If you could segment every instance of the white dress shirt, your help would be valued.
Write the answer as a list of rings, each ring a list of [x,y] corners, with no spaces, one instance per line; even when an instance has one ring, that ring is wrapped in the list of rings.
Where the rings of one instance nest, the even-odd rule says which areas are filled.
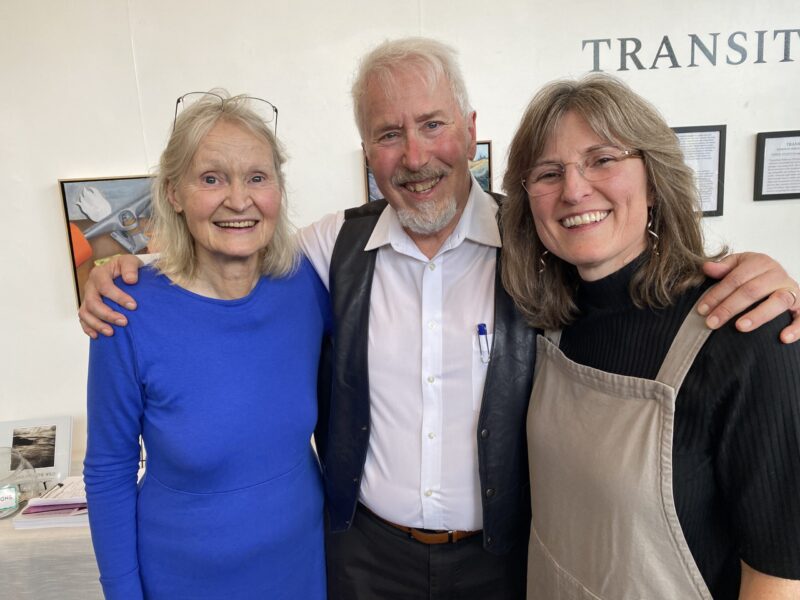
[[[469,198],[458,224],[434,258],[429,261],[405,232],[391,206],[382,213],[364,250],[378,249],[370,302],[368,351],[371,430],[359,500],[382,518],[411,527],[442,530],[477,530],[483,528],[477,450],[477,426],[487,365],[478,345],[477,324],[486,324],[490,347],[494,325],[494,290],[496,250],[501,244],[496,218],[497,203],[473,180]],[[333,245],[345,218],[343,212],[328,216],[300,231],[300,245],[327,286]]]

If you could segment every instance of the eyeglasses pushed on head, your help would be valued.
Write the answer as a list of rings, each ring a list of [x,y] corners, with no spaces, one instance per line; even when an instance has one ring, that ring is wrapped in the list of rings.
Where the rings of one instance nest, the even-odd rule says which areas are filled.
[[[543,162],[531,168],[521,182],[523,187],[531,197],[539,197],[560,191],[563,187],[567,166],[574,165],[582,177],[588,181],[593,182],[603,181],[616,176],[621,172],[622,162],[629,158],[642,158],[643,154],[638,150],[627,150],[612,146],[606,146],[590,151],[579,161],[565,163]]]
[[[268,101],[260,98],[250,96],[240,95],[230,97],[226,97],[215,92],[189,92],[177,98],[175,108],[175,112],[173,124],[173,131],[179,114],[190,107],[200,102],[218,102],[221,109],[227,102],[246,102],[248,107],[252,110],[266,123],[271,124],[273,132],[277,136],[277,129],[278,111],[277,107]]]

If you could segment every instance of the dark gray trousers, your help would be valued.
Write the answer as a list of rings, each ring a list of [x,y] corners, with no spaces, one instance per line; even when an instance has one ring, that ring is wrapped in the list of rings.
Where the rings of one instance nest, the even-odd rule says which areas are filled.
[[[340,533],[326,532],[326,547],[328,582],[328,600],[525,600],[526,547],[520,548],[500,557],[487,552],[482,548],[482,535],[476,535],[456,543],[436,545],[422,544],[401,531],[382,522],[359,506],[350,530]]]

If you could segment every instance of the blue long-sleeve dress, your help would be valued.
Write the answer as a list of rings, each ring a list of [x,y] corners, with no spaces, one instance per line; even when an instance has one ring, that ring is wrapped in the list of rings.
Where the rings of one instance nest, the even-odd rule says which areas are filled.
[[[129,290],[139,300],[136,312],[119,309],[129,320],[128,327],[116,327],[114,336],[91,341],[88,389],[88,440],[84,471],[92,536],[104,591],[108,599],[252,598],[322,600],[325,596],[321,475],[310,441],[317,415],[316,389],[320,341],[331,320],[328,293],[306,260],[296,273],[286,278],[262,277],[248,297],[226,301],[202,297],[177,286],[150,268],[141,271],[139,284]],[[147,472],[138,488],[136,481],[140,434],[147,450]]]

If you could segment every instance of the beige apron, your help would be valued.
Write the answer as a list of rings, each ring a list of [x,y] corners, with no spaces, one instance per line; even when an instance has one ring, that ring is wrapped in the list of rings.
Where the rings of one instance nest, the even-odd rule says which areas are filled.
[[[677,519],[672,486],[672,447],[675,398],[689,368],[710,332],[694,309],[688,315],[673,342],[655,381],[612,374],[574,363],[557,348],[561,332],[547,332],[552,341],[538,336],[535,378],[527,420],[527,431],[532,500],[532,520],[529,547],[527,600],[627,599],[656,600],[712,599],[692,556]]]

